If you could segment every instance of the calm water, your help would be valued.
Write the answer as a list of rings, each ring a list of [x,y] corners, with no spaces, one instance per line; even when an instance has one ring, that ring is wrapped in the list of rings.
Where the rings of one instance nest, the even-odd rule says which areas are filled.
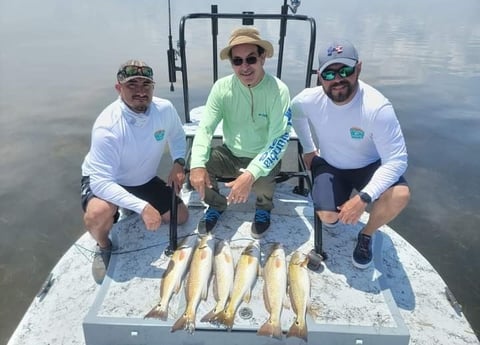
[[[168,22],[166,0],[114,1],[0,0],[0,165],[0,343],[5,343],[56,261],[84,231],[78,197],[80,165],[89,145],[90,129],[98,113],[117,96],[113,88],[116,66],[132,57],[139,57],[151,63],[156,70],[156,95],[171,99],[182,114],[181,84],[177,82],[175,92],[169,92],[166,61]],[[480,214],[480,98],[477,93],[480,88],[480,4],[478,0],[361,1],[347,0],[340,5],[316,0],[304,0],[298,12],[316,17],[318,42],[328,41],[331,36],[344,36],[357,44],[363,63],[362,79],[376,86],[393,102],[406,137],[410,160],[407,176],[412,189],[412,202],[391,225],[420,251],[438,270],[464,308],[465,313],[478,335],[480,331],[480,238],[479,232]],[[193,105],[203,104],[212,78],[208,72],[210,47],[202,45],[210,31],[206,22],[187,35],[188,48],[195,58],[189,61]],[[291,25],[286,41],[284,78],[294,95],[302,89],[305,57],[298,52],[304,46],[305,25]],[[250,1],[238,2],[218,1],[220,12],[248,11],[278,13],[284,0]],[[187,12],[209,12],[211,1],[172,1],[173,37],[178,39],[178,20]],[[278,27],[273,23],[258,24],[264,37],[276,41]],[[219,36],[219,45],[223,46],[234,23],[229,23]],[[222,64],[221,75],[229,72],[228,66]]]

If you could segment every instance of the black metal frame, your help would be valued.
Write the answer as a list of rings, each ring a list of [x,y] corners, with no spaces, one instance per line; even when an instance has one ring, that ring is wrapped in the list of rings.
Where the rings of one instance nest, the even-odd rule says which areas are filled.
[[[179,45],[180,67],[175,66],[175,52],[170,43],[170,49],[168,50],[169,72],[170,82],[176,82],[175,72],[179,71],[182,75],[185,121],[190,124],[189,86],[186,57],[185,27],[188,20],[195,19],[210,19],[211,21],[213,68],[213,83],[218,79],[218,46],[217,42],[218,30],[218,23],[219,19],[237,19],[242,20],[242,25],[252,25],[256,19],[271,20],[276,20],[280,21],[278,60],[276,76],[281,79],[283,59],[284,43],[288,21],[304,21],[310,24],[310,41],[307,65],[305,76],[305,87],[310,87],[312,75],[316,74],[316,70],[313,69],[313,65],[316,35],[316,23],[313,18],[303,15],[292,15],[288,14],[288,6],[285,0],[280,14],[259,14],[251,12],[235,13],[218,13],[218,5],[211,5],[211,13],[194,13],[183,16],[180,21],[179,28]],[[303,150],[299,141],[297,140],[298,164],[298,171],[294,172],[281,172],[276,178],[276,182],[282,182],[294,177],[298,178],[298,183],[293,192],[303,195],[307,195],[312,186],[312,182],[304,164],[302,157]],[[326,257],[322,249],[322,240],[321,221],[315,213],[315,217],[314,232],[315,230],[314,243],[315,247],[312,254],[312,261],[321,261]],[[177,246],[176,220],[174,222],[173,211],[176,215],[176,200],[173,196],[172,201],[172,221],[170,224],[170,245],[167,252],[173,252]],[[187,144],[189,148],[187,155],[187,162],[189,162],[190,154],[190,148],[193,140],[193,136],[187,136]],[[306,180],[309,188],[308,191],[305,187],[304,180]]]

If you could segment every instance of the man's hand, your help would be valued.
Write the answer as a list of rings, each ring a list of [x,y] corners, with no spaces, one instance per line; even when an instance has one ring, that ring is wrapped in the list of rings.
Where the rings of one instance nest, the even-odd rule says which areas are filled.
[[[365,210],[367,206],[365,202],[361,200],[359,195],[357,194],[342,205],[338,207],[340,211],[338,215],[340,221],[346,224],[356,224]]]
[[[142,219],[148,231],[155,231],[160,227],[162,220],[160,213],[153,206],[149,204],[147,204],[144,208],[141,214]]]
[[[232,189],[227,197],[227,203],[243,203],[247,201],[253,184],[255,181],[254,177],[249,171],[245,171],[233,181],[225,184],[225,186]]]
[[[168,177],[167,184],[171,187],[173,183],[175,187],[175,192],[177,195],[180,191],[185,181],[185,172],[184,167],[179,164],[174,163],[172,168]]]
[[[207,171],[206,168],[200,167],[198,168],[194,168],[190,170],[190,183],[194,189],[198,192],[201,200],[204,200],[205,196],[205,188],[212,188],[211,182]]]
[[[312,151],[314,152],[307,153],[303,155],[303,160],[305,164],[307,169],[310,170],[311,170],[311,164],[314,157],[318,156],[318,152],[316,151]]]

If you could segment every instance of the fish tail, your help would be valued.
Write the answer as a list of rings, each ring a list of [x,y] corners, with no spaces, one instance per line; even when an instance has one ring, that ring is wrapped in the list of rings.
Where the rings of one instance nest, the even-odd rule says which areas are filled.
[[[202,317],[201,320],[201,322],[212,322],[216,314],[216,308],[213,309]]]
[[[166,321],[168,316],[168,307],[163,307],[163,306],[159,304],[153,308],[143,317],[146,318],[153,318],[160,319],[164,321]]]
[[[233,326],[234,320],[234,314],[224,310],[222,310],[213,317],[211,322],[212,322],[224,325],[227,329],[227,330],[231,330]]]
[[[184,329],[187,321],[187,317],[184,315],[183,315],[172,325],[171,332],[174,332],[181,329]]]
[[[282,331],[279,323],[274,323],[270,318],[257,330],[257,335],[272,337],[279,339],[282,339]]]
[[[306,323],[304,322],[300,322],[299,323],[298,318],[296,318],[290,328],[286,336],[287,338],[290,337],[296,337],[302,339],[306,342],[308,341],[308,337]]]
[[[174,332],[181,329],[185,329],[188,333],[193,334],[195,330],[195,316],[192,317],[192,316],[187,313],[185,313],[172,325],[171,332]]]

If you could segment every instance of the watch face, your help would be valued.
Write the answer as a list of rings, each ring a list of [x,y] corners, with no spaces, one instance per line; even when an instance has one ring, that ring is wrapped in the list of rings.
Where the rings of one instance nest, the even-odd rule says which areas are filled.
[[[363,192],[359,194],[361,195],[360,196],[361,200],[367,203],[370,203],[371,202],[371,198],[367,193]]]

